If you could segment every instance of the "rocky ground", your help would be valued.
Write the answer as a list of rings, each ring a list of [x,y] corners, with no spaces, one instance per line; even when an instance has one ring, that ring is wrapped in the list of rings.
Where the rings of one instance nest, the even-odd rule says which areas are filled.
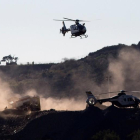
[[[91,137],[96,133],[102,130],[105,130],[109,129],[114,131],[119,135],[122,140],[126,139],[127,135],[140,128],[140,109],[126,108],[119,108],[111,106],[106,108],[102,106],[96,106],[98,107],[93,107],[85,109],[86,110],[76,111],[59,111],[51,110],[36,112],[29,114],[23,115],[19,115],[11,114],[13,115],[6,114],[2,112],[0,114],[0,140],[90,140]]]

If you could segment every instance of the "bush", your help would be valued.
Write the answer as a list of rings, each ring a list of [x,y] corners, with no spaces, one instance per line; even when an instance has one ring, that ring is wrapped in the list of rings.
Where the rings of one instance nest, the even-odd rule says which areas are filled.
[[[119,136],[113,131],[109,130],[103,130],[105,131],[101,131],[92,136],[91,140],[120,140]]]
[[[140,130],[138,129],[139,130],[135,131],[129,135],[128,136],[128,140],[140,140]]]

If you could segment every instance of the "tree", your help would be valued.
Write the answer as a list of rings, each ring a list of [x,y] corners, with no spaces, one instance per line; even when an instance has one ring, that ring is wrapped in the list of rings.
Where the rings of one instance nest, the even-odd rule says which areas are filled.
[[[2,62],[6,62],[6,65],[14,65],[12,64],[17,65],[17,63],[18,57],[14,57],[13,55],[13,57],[10,55],[6,56],[4,56],[1,61]]]

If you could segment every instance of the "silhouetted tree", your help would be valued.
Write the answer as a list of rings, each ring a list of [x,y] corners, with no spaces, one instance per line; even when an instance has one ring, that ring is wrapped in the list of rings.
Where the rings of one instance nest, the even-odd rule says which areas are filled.
[[[14,57],[13,55],[13,57],[10,55],[6,56],[4,56],[1,61],[4,62],[6,62],[6,65],[10,65],[17,64],[18,57]]]

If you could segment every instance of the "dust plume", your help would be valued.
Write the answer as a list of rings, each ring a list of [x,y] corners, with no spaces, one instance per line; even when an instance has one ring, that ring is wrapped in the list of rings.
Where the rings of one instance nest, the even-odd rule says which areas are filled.
[[[58,110],[77,110],[84,109],[85,107],[85,101],[81,100],[76,100],[73,98],[65,98],[61,99],[55,98],[44,98],[42,94],[41,96],[41,100],[40,98],[41,106],[41,110],[45,110],[52,109],[52,108]],[[33,96],[40,95],[33,89],[29,90],[25,93],[21,95],[15,93],[14,94],[10,88],[10,86],[5,81],[0,78],[0,86],[1,84],[0,91],[0,111],[3,111],[6,106],[7,108],[9,104],[9,100],[13,99],[15,100],[22,97],[23,96],[28,96],[26,95]]]
[[[77,98],[77,100],[73,98],[67,98],[69,97],[60,99],[58,98],[51,98],[53,97],[46,98],[42,95],[40,95],[40,97],[41,110],[47,110],[51,109],[62,110],[80,110],[85,109],[85,100],[80,99],[78,100]],[[28,91],[23,95],[35,96],[39,95],[34,89]]]
[[[40,95],[40,97],[41,110],[47,110],[51,109],[62,110],[81,110],[85,109],[86,103],[85,105],[85,100],[81,99],[82,98],[77,99],[73,98],[69,98],[67,97],[59,99],[58,97],[56,98],[51,97],[47,98],[44,97],[44,95]],[[35,96],[39,95],[34,89],[28,91],[23,95]]]
[[[125,90],[140,90],[140,52],[137,50],[130,47],[123,49],[120,51],[117,59],[110,59],[109,62],[109,66],[108,70],[111,76],[111,80],[110,87],[111,91],[116,91],[124,89]]]
[[[67,67],[70,65],[76,66],[81,68],[77,69],[73,70],[73,71],[70,76],[66,77],[66,82],[72,81],[70,86],[68,86],[65,90],[58,93],[53,89],[49,91],[44,90],[43,94],[40,94],[40,92],[35,92],[37,91],[33,89],[29,90],[25,93],[20,95],[15,93],[11,90],[9,85],[5,82],[7,80],[2,80],[2,78],[0,78],[0,110],[3,110],[8,104],[8,100],[12,97],[20,98],[21,96],[25,96],[27,95],[32,96],[37,95],[41,96],[41,106],[42,110],[47,110],[52,108],[58,110],[81,110],[85,109],[86,104],[85,102],[87,97],[86,96],[85,91],[89,90],[93,92],[94,95],[104,92],[108,91],[108,84],[104,79],[104,83],[101,85],[95,83],[96,74],[93,73],[92,68],[84,63],[81,67],[78,65],[76,61],[72,61]],[[112,77],[111,78],[109,82],[109,85],[110,91],[129,90],[140,90],[140,52],[137,50],[130,47],[121,50],[117,58],[109,58],[108,75]],[[105,77],[107,75],[103,74],[105,75],[101,75],[101,77]],[[57,81],[57,79],[56,79],[52,81]],[[101,98],[105,98],[104,96]],[[107,94],[106,97],[108,97]],[[93,79],[94,76],[94,81]],[[62,86],[61,84],[60,87]]]
[[[18,94],[14,94],[7,83],[5,82],[0,78],[0,86],[1,84],[0,89],[0,110],[4,110],[5,107],[8,106],[9,103],[8,102],[9,99],[13,97],[16,98],[20,97],[19,96]]]
[[[15,101],[22,97],[23,96],[28,96],[26,95],[32,96],[37,95],[36,91],[32,89],[28,91],[24,94],[21,95],[17,93],[14,93],[7,82],[4,82],[7,80],[4,80],[4,77],[7,77],[2,73],[0,71],[0,78],[1,76],[0,81],[0,111],[3,111],[7,106],[9,109],[10,105],[9,107],[9,101],[13,101],[11,100]]]
[[[31,89],[27,91],[24,95],[24,96],[28,96],[27,95],[32,97],[33,96],[37,96],[39,94],[35,91],[37,90]]]
[[[68,98],[59,99],[51,98],[52,97],[45,99],[46,98],[41,98],[41,109],[44,110],[52,109],[61,110],[81,110],[85,109],[85,101],[81,100],[82,101],[78,100],[73,99],[75,98],[68,99]]]

